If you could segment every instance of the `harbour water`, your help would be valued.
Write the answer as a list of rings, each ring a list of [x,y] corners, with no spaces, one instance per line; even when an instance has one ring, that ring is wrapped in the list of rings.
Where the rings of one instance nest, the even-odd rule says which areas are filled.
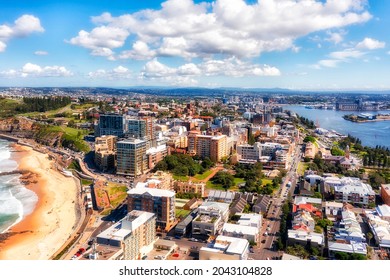
[[[311,109],[305,108],[304,106],[294,105],[287,105],[282,107],[286,110],[290,110],[299,115],[319,123],[320,127],[330,130],[334,130],[345,135],[349,134],[360,139],[363,145],[374,147],[377,145],[388,147],[390,148],[390,121],[383,121],[359,123],[351,122],[343,119],[343,115],[348,114],[358,114],[363,112],[351,111],[339,111],[333,110]],[[389,111],[381,111],[369,112],[365,112],[366,113],[376,114],[381,113],[389,113]]]
[[[21,183],[19,179],[21,175],[19,174],[0,176],[0,233],[7,231],[12,226],[22,220],[24,216],[30,214],[33,210],[38,200],[37,196],[34,192],[29,190]],[[12,149],[10,145],[10,142],[0,139],[0,172],[12,171],[18,168],[18,163],[11,158]]]

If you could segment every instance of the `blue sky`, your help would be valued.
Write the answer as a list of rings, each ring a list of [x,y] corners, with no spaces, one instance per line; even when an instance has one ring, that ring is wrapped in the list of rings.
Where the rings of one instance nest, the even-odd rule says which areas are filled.
[[[80,1],[0,1],[0,86],[102,86],[125,87],[144,85],[159,86],[240,87],[307,89],[390,89],[390,34],[389,27],[390,1],[382,0],[316,0],[225,0],[205,1],[183,0],[153,1],[118,0]]]

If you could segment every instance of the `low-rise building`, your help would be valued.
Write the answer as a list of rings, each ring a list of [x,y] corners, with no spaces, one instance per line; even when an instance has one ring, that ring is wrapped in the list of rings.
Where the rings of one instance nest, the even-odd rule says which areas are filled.
[[[149,148],[146,152],[147,164],[147,168],[149,169],[153,169],[157,163],[164,159],[167,155],[168,153],[167,146],[165,145],[158,145],[160,146]]]
[[[390,222],[382,219],[381,218],[376,211],[366,211],[366,214],[368,221],[369,226],[374,235],[375,240],[379,247],[384,248],[390,249]]]
[[[237,224],[225,223],[222,230],[222,235],[234,237],[248,239],[246,240],[258,243],[259,240],[259,235],[261,223],[261,215],[257,214],[242,214]]]
[[[358,221],[355,214],[351,210],[344,209],[342,212],[342,216],[341,220],[335,223],[334,230],[335,228],[334,239],[337,241],[344,241],[347,243],[353,242],[358,243],[366,243],[366,238],[362,231],[362,230]]]
[[[298,230],[288,230],[288,242],[287,240],[288,245],[300,244],[301,245],[305,247],[308,243],[309,244],[322,250],[324,246],[324,235],[320,233],[310,232]]]
[[[199,260],[247,260],[249,251],[249,242],[245,239],[226,236],[221,236],[221,235],[216,238],[215,242],[212,247],[202,247],[199,252]]]
[[[198,207],[198,216],[194,219],[192,227],[192,236],[196,235],[202,237],[214,236],[221,231],[223,224],[227,221],[229,213],[229,204],[225,203],[214,202],[206,201],[202,205]]]
[[[331,201],[325,201],[327,202],[323,202],[323,206],[325,214],[326,215],[328,219],[335,219],[333,218],[341,217],[341,213],[343,208],[343,203]]]
[[[234,192],[229,191],[211,190],[210,189],[207,200],[210,201],[221,202],[225,203],[229,203],[233,202],[235,196]]]
[[[359,178],[347,177],[339,178],[333,177],[329,177],[324,179],[324,184],[329,186],[334,189],[335,200],[341,202],[354,203],[363,205],[367,205],[375,203],[375,193],[370,185],[362,182]]]
[[[205,196],[205,185],[207,184],[200,182],[194,182],[190,180],[190,181],[185,182],[183,181],[174,181],[173,186],[174,186],[174,190],[178,193],[191,193],[200,194],[201,198]]]

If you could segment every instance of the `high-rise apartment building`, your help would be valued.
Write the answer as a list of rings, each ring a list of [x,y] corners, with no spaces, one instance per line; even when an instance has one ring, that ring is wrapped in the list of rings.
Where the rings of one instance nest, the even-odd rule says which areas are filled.
[[[138,186],[128,191],[128,210],[139,210],[144,211],[151,212],[155,214],[157,219],[156,224],[157,228],[162,231],[169,231],[174,224],[175,220],[175,192],[172,191],[146,187],[145,188],[143,184],[139,184],[143,186]]]
[[[97,235],[96,242],[101,246],[107,246],[113,251],[117,251],[111,259],[117,259],[134,260],[139,259],[153,248],[153,245],[156,240],[156,217],[154,213],[132,210],[127,216],[104,231]]]
[[[136,176],[142,175],[143,173],[147,171],[147,159],[146,155],[147,145],[147,141],[138,139],[130,139],[117,142],[117,174],[123,175]]]
[[[104,171],[114,169],[115,167],[116,146],[117,136],[109,135],[104,135],[100,137],[96,137],[95,142],[95,156],[94,160],[96,165],[99,169]]]
[[[203,158],[208,157],[215,162],[219,162],[224,157],[228,156],[227,147],[227,135],[220,135],[216,136],[210,135],[201,135],[197,133],[190,132],[188,139],[188,150],[189,154],[193,155],[197,155]]]
[[[125,120],[123,116],[124,115],[112,114],[103,114],[105,115],[100,115],[99,119],[98,132],[98,136],[109,135],[114,135],[119,137],[123,137],[124,136],[125,128]]]

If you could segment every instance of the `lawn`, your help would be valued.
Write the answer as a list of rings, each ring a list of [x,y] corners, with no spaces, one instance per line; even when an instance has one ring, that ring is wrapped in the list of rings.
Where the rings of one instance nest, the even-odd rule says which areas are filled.
[[[178,181],[182,181],[186,182],[189,181],[190,178],[188,176],[184,176],[174,175],[173,173],[173,179]]]
[[[270,179],[261,179],[262,181],[262,186],[264,186],[268,184],[271,184],[272,186],[272,180]]]
[[[83,185],[91,185],[93,182],[90,180],[85,179],[81,179],[82,186]]]
[[[300,176],[303,176],[305,171],[306,170],[307,170],[309,165],[308,163],[300,162],[298,163],[298,167],[297,171]]]
[[[105,189],[107,192],[110,198],[110,201],[113,208],[115,208],[126,199],[127,195],[127,186],[120,184],[109,182],[106,187]]]
[[[202,174],[197,174],[193,177],[198,180],[203,180],[205,179],[213,173],[213,170],[209,169],[211,170],[206,171]]]
[[[206,184],[206,188],[211,189],[221,190],[225,191],[225,189],[219,184],[215,184],[211,181],[207,181]],[[233,191],[237,191],[238,189],[238,185],[245,182],[245,179],[241,178],[234,178],[234,186],[233,186],[227,190]]]
[[[81,151],[88,152],[90,149],[87,143],[83,140],[83,136],[88,134],[87,130],[78,129],[64,126],[58,126],[50,125],[52,126],[47,126],[45,129],[45,133],[56,132],[63,132],[63,139],[74,142],[75,147]]]
[[[185,217],[192,211],[188,210],[187,210],[176,208],[175,212],[175,216],[178,218],[181,217]]]

